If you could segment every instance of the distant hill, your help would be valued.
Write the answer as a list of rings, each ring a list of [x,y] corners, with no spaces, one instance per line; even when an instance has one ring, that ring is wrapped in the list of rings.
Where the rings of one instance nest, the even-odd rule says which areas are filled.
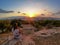
[[[22,20],[26,18],[25,16],[14,16],[12,17],[0,18],[0,20],[9,20],[18,19],[22,19]]]
[[[16,16],[12,17],[0,18],[0,20],[9,20],[18,19],[25,20],[29,19],[29,17],[23,16]],[[56,18],[50,17],[34,17],[30,19],[37,20],[60,20],[60,18]]]
[[[60,20],[60,18],[56,18],[50,17],[35,17],[34,21],[35,20]]]

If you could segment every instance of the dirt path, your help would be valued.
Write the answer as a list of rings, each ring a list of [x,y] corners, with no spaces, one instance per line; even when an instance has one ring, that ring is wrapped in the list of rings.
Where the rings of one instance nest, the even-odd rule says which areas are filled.
[[[35,45],[35,43],[32,39],[30,34],[29,36],[24,36],[23,40],[23,44],[26,45]]]
[[[20,39],[18,40],[11,40],[9,43],[9,45],[15,45],[13,44],[18,45],[16,44],[21,45],[35,45],[35,43],[32,39],[30,34],[29,36],[24,35],[21,37],[21,41]],[[22,40],[22,38],[23,38],[23,39]],[[20,41],[19,42],[19,40],[20,40]]]

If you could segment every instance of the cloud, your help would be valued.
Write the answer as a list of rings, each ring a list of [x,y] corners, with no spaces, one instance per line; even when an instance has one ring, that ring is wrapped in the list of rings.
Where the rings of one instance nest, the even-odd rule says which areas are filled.
[[[60,10],[59,12],[55,13],[56,14],[60,14]]]
[[[0,8],[0,13],[13,13],[15,11],[8,11],[1,9]]]
[[[17,13],[21,13],[19,10]]]
[[[56,11],[58,12],[52,13],[52,16],[56,18],[56,17],[60,18],[60,11]]]
[[[60,11],[59,11],[55,13],[52,14],[55,15],[60,14]]]

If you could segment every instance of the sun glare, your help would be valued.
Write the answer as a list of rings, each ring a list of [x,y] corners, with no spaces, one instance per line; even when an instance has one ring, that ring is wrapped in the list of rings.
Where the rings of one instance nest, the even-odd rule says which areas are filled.
[[[30,17],[34,17],[35,16],[34,12],[29,12],[28,15]]]
[[[35,13],[37,13],[33,10],[29,10],[27,13],[28,16],[31,17],[35,17],[36,16]]]

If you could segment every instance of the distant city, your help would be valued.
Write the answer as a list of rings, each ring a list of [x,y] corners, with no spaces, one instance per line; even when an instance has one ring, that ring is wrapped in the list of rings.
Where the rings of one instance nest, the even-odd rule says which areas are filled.
[[[12,17],[0,18],[0,20],[11,20],[16,19],[27,20],[27,17],[29,19],[31,17],[21,16],[15,16],[13,17]],[[30,19],[37,20],[60,20],[60,18],[56,18],[50,17],[33,17]]]

